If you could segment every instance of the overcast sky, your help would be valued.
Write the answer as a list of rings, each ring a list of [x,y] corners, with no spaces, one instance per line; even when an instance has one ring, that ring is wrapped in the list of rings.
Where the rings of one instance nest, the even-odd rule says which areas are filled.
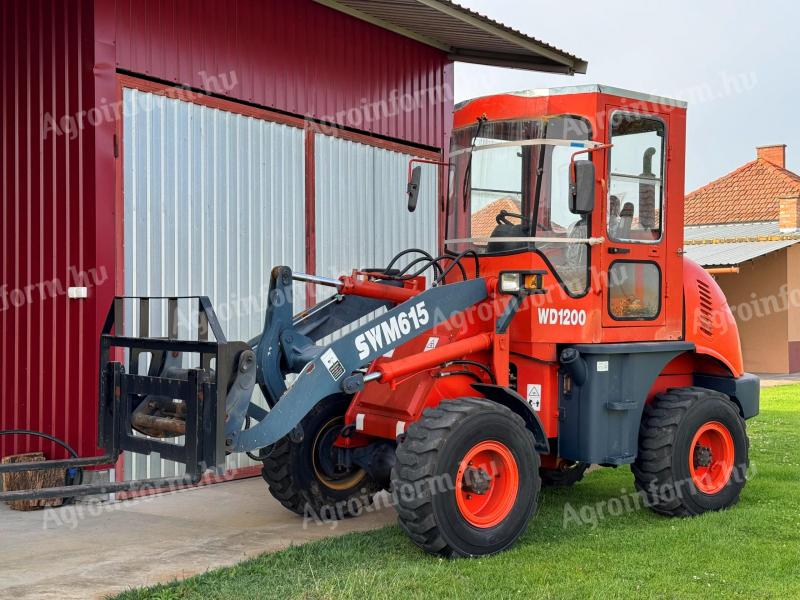
[[[690,191],[754,159],[756,145],[787,144],[787,168],[800,173],[800,51],[800,3],[787,0],[674,0],[665,3],[612,0],[601,2],[586,0],[560,3],[526,0],[457,0],[461,4],[589,61],[588,75],[569,76],[460,64],[455,68],[455,101],[498,92],[589,83],[599,83],[688,100],[686,191]]]

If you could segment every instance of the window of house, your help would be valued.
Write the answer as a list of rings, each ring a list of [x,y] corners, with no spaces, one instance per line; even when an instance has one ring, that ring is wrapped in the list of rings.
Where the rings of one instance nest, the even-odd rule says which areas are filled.
[[[660,119],[616,111],[611,118],[611,140],[608,209],[608,233],[611,240],[631,242],[654,242],[661,239],[663,212],[663,175],[665,140],[665,125]]]

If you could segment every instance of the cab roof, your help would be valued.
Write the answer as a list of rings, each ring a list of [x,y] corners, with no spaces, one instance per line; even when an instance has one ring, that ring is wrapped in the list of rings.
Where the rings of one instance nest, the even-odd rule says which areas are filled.
[[[596,84],[583,84],[585,85],[568,86],[549,88],[538,88],[527,90],[488,95],[462,102],[456,105],[454,109],[459,110],[475,100],[498,95],[507,95],[530,98],[580,94],[600,93],[659,105],[683,108],[687,108],[687,102],[681,100],[604,85]]]

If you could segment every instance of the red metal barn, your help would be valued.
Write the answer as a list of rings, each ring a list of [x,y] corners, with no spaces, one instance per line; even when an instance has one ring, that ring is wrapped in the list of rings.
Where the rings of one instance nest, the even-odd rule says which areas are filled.
[[[114,294],[209,294],[230,338],[247,339],[259,331],[270,266],[277,264],[328,275],[357,264],[383,264],[395,251],[414,245],[434,250],[440,237],[434,211],[443,187],[431,165],[419,211],[411,215],[403,210],[406,166],[412,156],[441,160],[448,145],[455,60],[565,73],[585,72],[585,62],[445,0],[146,1],[138,0],[10,0],[0,3],[0,137],[2,141],[2,200],[0,218],[0,429],[29,429],[55,435],[84,455],[96,453],[97,338]],[[0,456],[41,449],[51,458],[62,457],[62,449],[33,437],[0,436]],[[126,476],[169,474],[175,468],[155,457],[125,463]],[[250,463],[231,462],[234,469]]]

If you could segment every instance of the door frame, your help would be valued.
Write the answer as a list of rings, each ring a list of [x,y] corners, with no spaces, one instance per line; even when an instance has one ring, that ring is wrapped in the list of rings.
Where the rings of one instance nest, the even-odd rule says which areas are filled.
[[[666,292],[669,274],[666,257],[670,234],[668,224],[669,203],[668,198],[669,181],[668,158],[669,139],[671,134],[669,115],[642,110],[618,104],[609,103],[605,106],[607,142],[613,144],[611,123],[615,114],[622,113],[641,116],[661,121],[664,125],[664,133],[661,171],[662,175],[660,220],[661,224],[661,238],[657,241],[618,241],[610,239],[608,231],[608,204],[611,191],[611,155],[614,151],[613,146],[604,154],[603,177],[608,183],[603,196],[604,204],[602,230],[606,241],[601,247],[600,265],[605,277],[601,295],[601,321],[603,328],[631,328],[662,327],[666,324],[667,306]],[[616,263],[656,264],[659,270],[659,311],[655,318],[621,318],[612,316],[611,311],[610,282],[611,268]]]

